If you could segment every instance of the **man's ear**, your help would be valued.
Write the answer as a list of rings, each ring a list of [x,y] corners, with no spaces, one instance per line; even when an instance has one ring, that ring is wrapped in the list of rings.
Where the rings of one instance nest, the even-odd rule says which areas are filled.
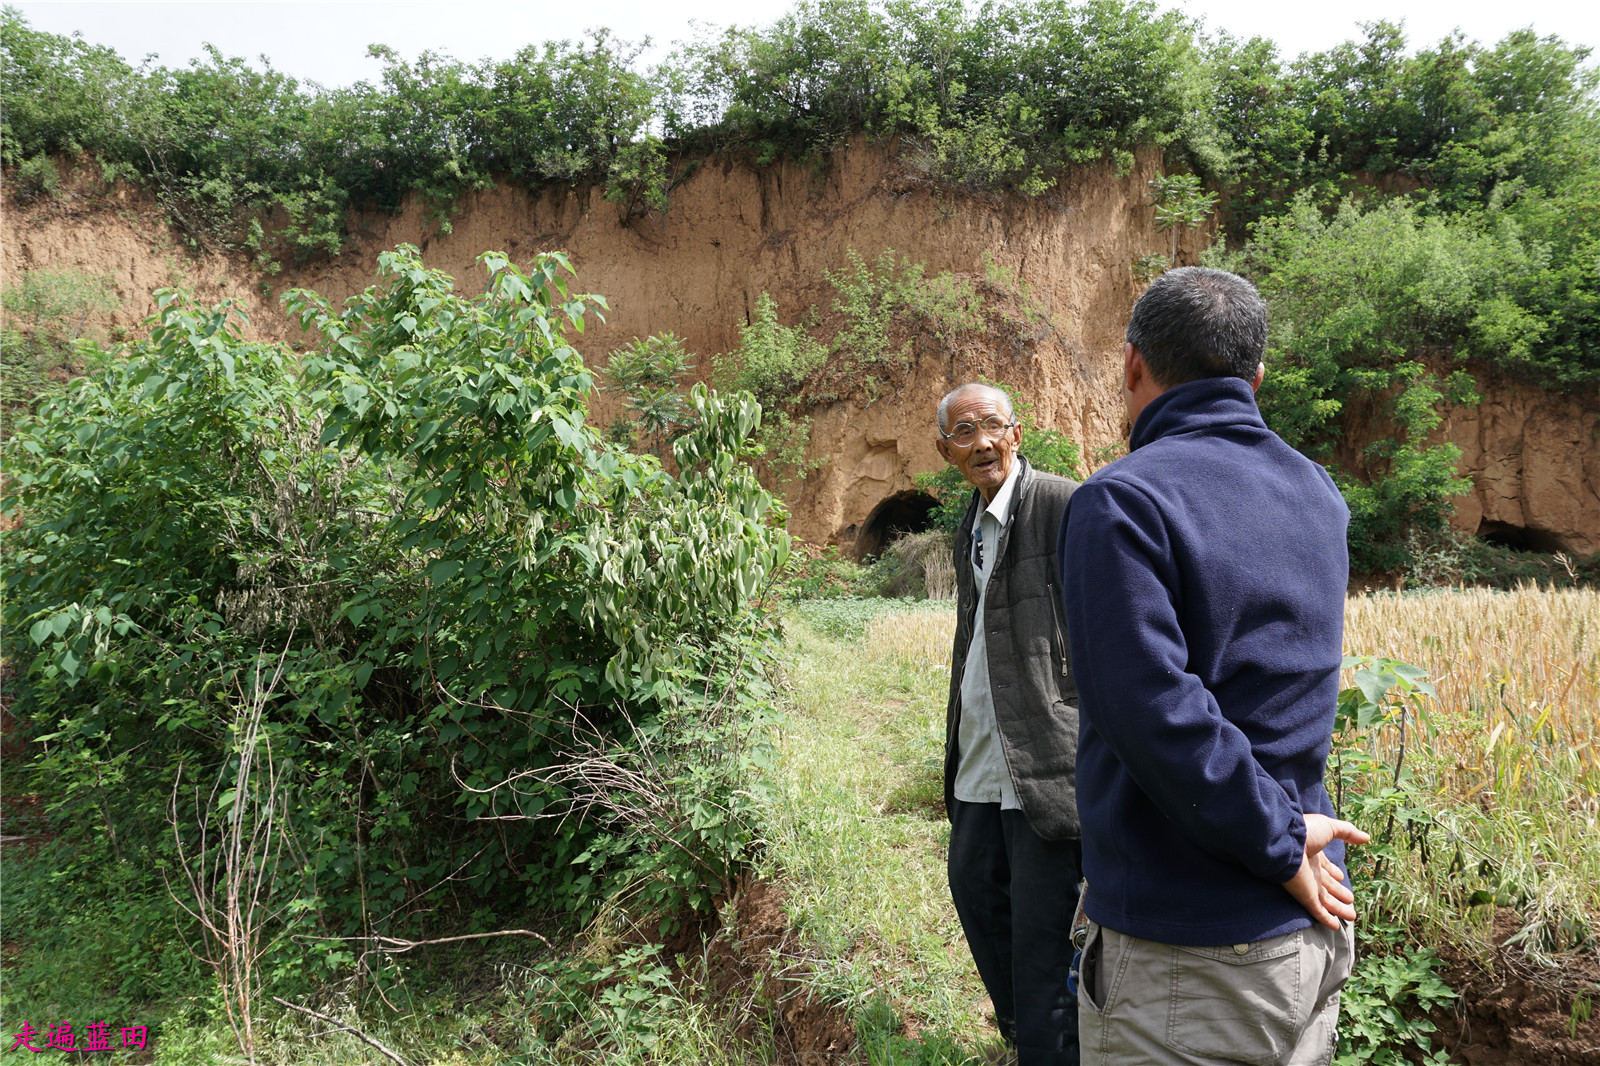
[[[941,435],[935,439],[935,445],[941,456],[947,463],[953,464],[951,457],[950,447],[947,441]]]
[[[1142,354],[1132,343],[1128,341],[1125,345],[1125,374],[1124,387],[1129,392],[1136,392],[1141,382],[1148,376],[1148,369],[1145,365]]]
[[[1264,362],[1259,362],[1254,375],[1250,382],[1253,392],[1258,391],[1264,379],[1265,369]]]

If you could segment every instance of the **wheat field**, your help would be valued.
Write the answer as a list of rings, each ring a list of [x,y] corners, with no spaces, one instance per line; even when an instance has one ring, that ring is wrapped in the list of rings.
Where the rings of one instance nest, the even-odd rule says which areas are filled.
[[[1346,603],[1346,654],[1384,656],[1426,668],[1440,696],[1434,713],[1455,740],[1474,733],[1480,742],[1520,736],[1562,746],[1592,774],[1600,771],[1600,591],[1524,588],[1513,592],[1473,589],[1401,595],[1383,594],[1352,595]],[[954,611],[888,611],[873,618],[867,626],[867,652],[874,660],[944,669],[948,666],[955,621]]]
[[[1476,589],[1401,595],[1381,594],[1352,595],[1346,603],[1346,654],[1384,656],[1425,668],[1439,695],[1427,711],[1436,730],[1431,753],[1442,761],[1448,790],[1456,800],[1482,802],[1482,793],[1517,793],[1554,769],[1584,799],[1600,798],[1600,591],[1578,589],[1524,588],[1511,592]],[[884,612],[867,626],[867,652],[873,660],[942,670],[948,668],[955,618],[954,611]]]
[[[1537,778],[1555,771],[1578,802],[1600,797],[1600,592],[1594,591],[1522,588],[1512,592],[1461,590],[1404,596],[1382,594],[1351,597],[1347,604],[1345,646],[1349,654],[1378,654],[1426,668],[1439,694],[1430,717],[1436,732],[1431,747],[1448,791],[1455,799],[1483,801],[1484,792],[1503,799],[1537,786]]]
[[[1574,914],[1600,919],[1600,591],[1525,587],[1511,592],[1477,589],[1352,595],[1347,602],[1344,646],[1348,655],[1385,657],[1423,667],[1437,690],[1438,700],[1425,700],[1407,738],[1406,760],[1420,801],[1440,819],[1449,848],[1462,847],[1468,860],[1494,869],[1489,886],[1516,898],[1530,919],[1553,924]],[[948,668],[955,611],[888,611],[868,623],[866,646],[870,659],[941,672]],[[1442,884],[1438,870],[1417,869],[1414,898],[1400,906],[1412,915],[1431,906]],[[1392,764],[1401,734],[1391,726],[1364,740]]]

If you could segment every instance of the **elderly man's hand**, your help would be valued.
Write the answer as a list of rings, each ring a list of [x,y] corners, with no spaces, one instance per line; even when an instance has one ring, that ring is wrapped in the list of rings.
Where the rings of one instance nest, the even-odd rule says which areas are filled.
[[[1322,853],[1335,838],[1350,844],[1362,844],[1370,841],[1370,836],[1350,823],[1318,814],[1305,814],[1304,818],[1307,831],[1304,856],[1297,874],[1283,886],[1307,911],[1316,922],[1334,929],[1338,929],[1340,919],[1353,922],[1356,917],[1353,892],[1343,880],[1335,864]]]

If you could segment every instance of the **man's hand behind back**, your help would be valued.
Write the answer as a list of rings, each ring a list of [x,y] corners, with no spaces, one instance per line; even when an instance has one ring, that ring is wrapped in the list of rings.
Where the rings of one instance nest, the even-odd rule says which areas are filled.
[[[1340,920],[1354,921],[1356,917],[1353,892],[1343,879],[1336,865],[1323,854],[1325,848],[1336,838],[1350,844],[1365,844],[1371,837],[1351,823],[1318,814],[1304,814],[1307,831],[1304,857],[1296,876],[1283,884],[1284,889],[1302,905],[1315,921],[1332,929],[1338,929]]]

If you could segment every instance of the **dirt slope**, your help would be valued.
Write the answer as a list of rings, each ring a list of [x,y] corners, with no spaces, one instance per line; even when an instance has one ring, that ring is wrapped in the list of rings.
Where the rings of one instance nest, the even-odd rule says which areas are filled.
[[[635,336],[670,330],[686,338],[705,372],[712,354],[732,349],[760,291],[773,293],[787,322],[832,298],[822,273],[841,268],[851,247],[871,260],[886,248],[937,271],[983,274],[985,259],[1020,278],[1049,321],[1028,344],[965,345],[918,359],[908,375],[883,385],[872,404],[845,401],[813,411],[812,457],[826,462],[790,492],[793,531],[812,542],[870,543],[884,502],[913,492],[912,475],[938,467],[932,424],[937,399],[952,385],[981,374],[1011,382],[1033,405],[1037,421],[1077,439],[1086,456],[1123,438],[1120,373],[1122,326],[1138,289],[1129,266],[1137,255],[1164,249],[1143,190],[1158,161],[1147,154],[1126,175],[1098,165],[1073,172],[1037,200],[960,196],[919,181],[883,149],[858,142],[832,154],[817,167],[782,165],[758,168],[730,160],[705,161],[673,193],[670,211],[626,224],[596,190],[495,188],[464,196],[445,235],[423,206],[354,217],[357,246],[336,260],[291,267],[270,280],[221,255],[191,256],[180,249],[149,198],[127,187],[97,194],[83,181],[52,201],[3,210],[0,271],[8,285],[24,270],[68,268],[115,275],[124,307],[106,325],[131,332],[150,309],[149,291],[166,284],[188,284],[202,300],[237,298],[251,316],[250,335],[299,343],[303,338],[277,307],[276,296],[300,285],[340,300],[370,283],[377,252],[402,242],[417,244],[431,266],[454,273],[462,289],[475,289],[483,276],[474,259],[485,249],[500,249],[524,260],[541,251],[565,249],[578,270],[578,288],[607,296],[611,313],[577,342],[592,365],[603,365],[606,353]],[[1452,412],[1444,432],[1460,444],[1476,490],[1462,502],[1457,524],[1472,533],[1484,522],[1529,531],[1535,545],[1583,553],[1600,550],[1600,406],[1593,396],[1553,397],[1516,383],[1490,383],[1481,410]],[[613,400],[598,395],[592,416],[602,424],[612,416]],[[1195,234],[1179,256],[1192,263],[1207,236]]]

